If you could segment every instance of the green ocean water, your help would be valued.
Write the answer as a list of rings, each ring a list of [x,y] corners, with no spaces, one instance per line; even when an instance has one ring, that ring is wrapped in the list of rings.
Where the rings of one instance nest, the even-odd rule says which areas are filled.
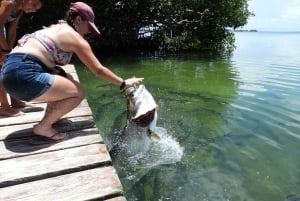
[[[114,163],[124,188],[126,197],[128,201],[225,201],[293,201],[300,200],[300,162],[299,158],[300,130],[300,33],[245,32],[236,34],[236,49],[230,58],[208,58],[201,55],[189,55],[178,57],[127,57],[111,57],[100,60],[102,63],[124,78],[133,76],[146,78],[143,83],[152,94],[159,106],[157,126],[164,128],[164,138],[159,142],[154,141],[141,152],[135,152],[125,155],[121,153],[118,160]],[[116,86],[111,85],[96,77],[79,63],[76,67],[81,82],[85,85],[88,91],[87,97],[97,125],[109,150],[122,134],[126,121],[126,102],[123,95]],[[142,146],[144,141],[134,142]]]

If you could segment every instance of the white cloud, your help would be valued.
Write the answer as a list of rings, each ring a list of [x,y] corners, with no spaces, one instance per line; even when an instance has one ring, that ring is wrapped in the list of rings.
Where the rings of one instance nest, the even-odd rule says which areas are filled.
[[[292,4],[287,7],[283,9],[281,17],[284,19],[289,20],[300,20],[300,2],[295,2],[295,0]]]
[[[249,3],[249,9],[254,12],[255,16],[248,19],[248,24],[243,28],[247,29],[270,30],[300,31],[300,1],[298,0],[285,1],[281,0],[250,0]]]

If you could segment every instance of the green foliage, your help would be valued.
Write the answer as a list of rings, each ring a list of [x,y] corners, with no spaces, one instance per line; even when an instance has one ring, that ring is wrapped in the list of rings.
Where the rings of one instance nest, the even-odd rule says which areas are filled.
[[[145,51],[154,50],[161,50],[174,52],[207,50],[212,51],[225,51],[233,48],[234,38],[231,30],[245,25],[249,16],[253,15],[248,9],[248,0],[106,0],[96,1],[85,1],[93,7],[96,17],[95,21],[102,33],[101,37],[92,38],[94,46],[103,51],[114,51],[127,52],[131,50],[141,50]],[[69,4],[74,1],[66,0],[53,0],[51,1],[45,1],[43,8],[35,14],[29,14],[34,17],[24,17],[20,29],[20,33],[28,32],[30,30],[36,30],[44,25],[48,25],[55,22],[63,17]]]

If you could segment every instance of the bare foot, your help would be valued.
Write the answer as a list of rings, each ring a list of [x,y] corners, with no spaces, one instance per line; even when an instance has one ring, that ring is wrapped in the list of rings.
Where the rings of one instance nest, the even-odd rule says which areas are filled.
[[[5,116],[11,117],[15,117],[20,116],[25,114],[21,111],[16,110],[10,107],[8,108],[0,108],[0,115]]]
[[[63,133],[60,133],[56,131],[56,130],[51,127],[42,126],[38,124],[39,125],[35,125],[33,129],[33,132],[37,135],[48,138],[49,139],[56,141],[64,139],[67,136]]]

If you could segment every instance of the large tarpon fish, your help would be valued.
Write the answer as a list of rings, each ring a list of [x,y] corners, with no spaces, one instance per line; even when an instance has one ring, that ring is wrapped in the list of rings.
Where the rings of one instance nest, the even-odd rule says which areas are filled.
[[[160,140],[160,136],[155,132],[156,128],[157,120],[157,111],[158,107],[153,97],[144,85],[135,85],[125,89],[125,95],[127,107],[127,117],[126,124],[121,135],[118,140],[110,151],[112,158],[117,154],[122,151],[122,153],[126,152],[130,154],[135,154],[141,152],[146,151],[149,144],[151,140]]]
[[[125,95],[127,102],[127,121],[125,131],[127,134],[131,134],[127,132],[134,132],[134,130],[131,130],[133,126],[137,132],[145,131],[142,132],[155,139],[159,139],[159,137],[154,131],[156,127],[157,121],[157,111],[158,107],[153,97],[149,91],[148,91],[144,85],[135,85],[130,87],[125,90]]]
[[[127,116],[126,125],[123,130],[123,131],[118,137],[117,141],[110,151],[110,153],[113,163],[125,167],[149,167],[160,164],[168,164],[180,161],[183,155],[183,148],[181,148],[178,142],[168,135],[167,130],[161,127],[157,127],[158,107],[153,97],[144,85],[136,85],[128,88],[124,91],[126,100],[127,110]]]

